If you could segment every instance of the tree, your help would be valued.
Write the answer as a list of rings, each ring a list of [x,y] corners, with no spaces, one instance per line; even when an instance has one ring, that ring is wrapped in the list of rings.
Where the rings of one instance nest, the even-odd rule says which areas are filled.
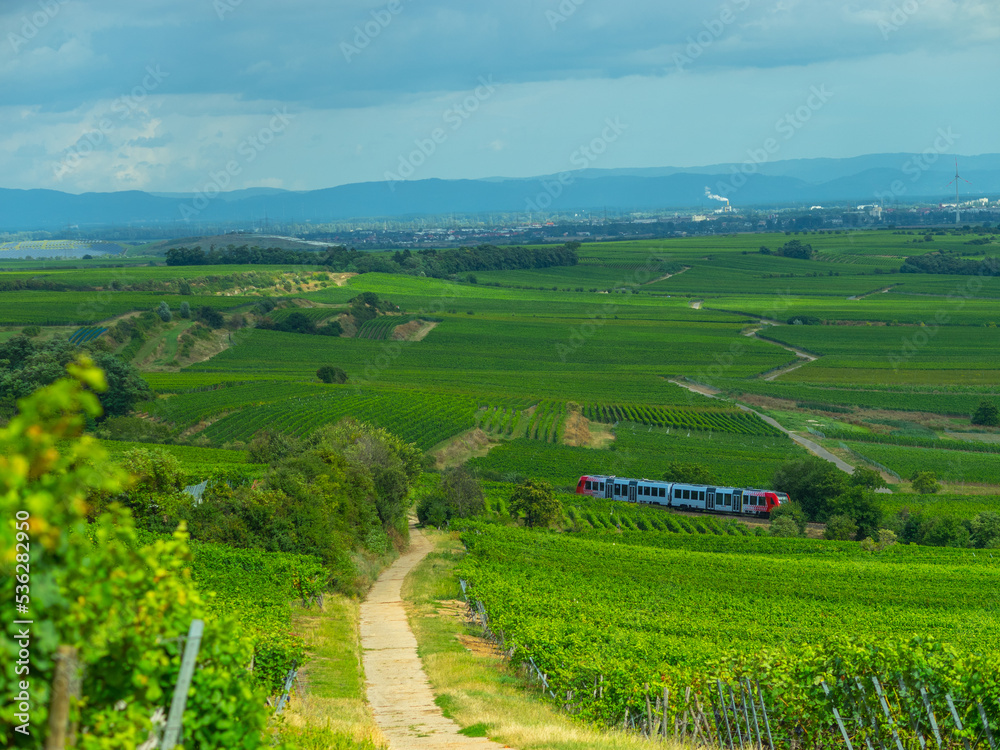
[[[179,314],[182,319],[189,319],[191,315],[190,308],[190,304],[186,301],[181,301],[179,309]]]
[[[1000,409],[993,403],[985,400],[980,403],[971,419],[971,424],[986,426],[996,426],[1000,425]]]
[[[196,312],[196,319],[213,329],[218,329],[223,327],[225,323],[224,317],[220,312],[209,306],[203,305],[198,308]]]
[[[549,526],[556,520],[561,512],[561,503],[554,494],[551,485],[544,481],[527,479],[516,487],[510,498],[508,505],[510,515],[516,519],[523,516],[525,525],[530,527]]]
[[[348,379],[348,375],[342,368],[330,365],[323,365],[317,371],[317,376],[319,380],[325,383],[332,383],[341,384],[346,383]]]
[[[800,505],[810,521],[817,522],[824,522],[830,513],[830,501],[842,493],[846,487],[847,475],[839,470],[834,464],[817,457],[810,456],[785,462],[776,470],[772,480],[772,488],[785,492]]]
[[[848,481],[851,486],[860,487],[872,490],[888,487],[885,481],[879,472],[873,469],[858,465]]]
[[[776,537],[791,538],[801,536],[798,527],[794,520],[789,516],[784,516],[772,520],[769,526],[769,534]]]
[[[834,540],[851,541],[856,539],[858,532],[858,527],[853,518],[847,515],[832,515],[827,521],[823,536],[826,540]]]
[[[172,314],[166,301],[161,301],[156,311],[158,315],[163,322],[170,322],[172,319]]]
[[[22,336],[17,336],[0,345],[0,402],[10,406],[18,399],[27,396],[38,388],[55,382],[65,374],[65,368],[79,356],[81,349],[61,339],[39,343]],[[108,387],[99,396],[103,412],[98,419],[128,414],[137,402],[152,398],[152,391],[134,367],[110,353],[94,351],[94,344],[81,347],[92,354],[94,364],[104,370],[104,377]]]
[[[691,484],[697,484],[712,485],[716,484],[716,479],[709,468],[701,464],[677,462],[673,462],[668,465],[663,477],[664,480],[670,482],[681,482]]]
[[[971,524],[971,530],[974,545],[979,548],[1000,549],[1000,513],[993,511],[985,511],[977,515]]]
[[[936,476],[933,472],[927,471],[921,471],[915,473],[911,480],[913,489],[920,494],[933,494],[940,491],[941,486],[937,481]]]
[[[813,249],[810,244],[804,244],[798,240],[791,240],[780,248],[780,254],[785,257],[809,260],[813,257]]]
[[[422,524],[440,527],[453,518],[467,518],[482,514],[485,508],[484,496],[478,480],[466,467],[458,467],[445,472],[438,489],[425,495],[417,506],[417,518]]]
[[[857,527],[857,536],[863,537],[875,534],[882,523],[882,511],[874,493],[859,486],[849,488],[830,502],[831,519],[834,515],[845,516],[851,519]]]
[[[21,333],[25,336],[31,338],[36,337],[41,334],[41,327],[36,325],[32,325],[24,328]]]
[[[280,322],[274,326],[275,330],[286,332],[306,334],[313,334],[316,330],[316,324],[302,312],[293,312]]]

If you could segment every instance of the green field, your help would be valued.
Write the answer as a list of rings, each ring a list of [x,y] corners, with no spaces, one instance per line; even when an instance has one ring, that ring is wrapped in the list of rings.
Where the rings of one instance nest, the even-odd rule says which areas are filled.
[[[883,660],[864,665],[862,642],[904,643],[917,633],[974,653],[1000,635],[1000,603],[980,593],[1000,586],[1000,561],[968,551],[896,545],[875,557],[851,543],[764,539],[742,536],[628,532],[597,539],[478,524],[462,536],[469,550],[461,571],[471,585],[470,595],[484,604],[492,629],[513,646],[515,661],[532,659],[557,694],[578,693],[579,713],[613,723],[626,709],[642,713],[643,684],[651,685],[656,696],[667,686],[673,694],[742,663],[774,699],[772,723],[830,722],[828,710],[819,718],[797,697],[792,719],[783,716],[790,697],[818,688],[819,674],[885,669],[884,680],[901,666],[890,649]],[[975,675],[966,674],[951,687],[960,695],[974,694]],[[829,667],[816,652],[828,648]],[[604,683],[603,696],[592,690],[595,683]],[[996,662],[995,651],[984,659]],[[806,664],[806,652],[816,660]],[[846,638],[860,645],[846,646]]]

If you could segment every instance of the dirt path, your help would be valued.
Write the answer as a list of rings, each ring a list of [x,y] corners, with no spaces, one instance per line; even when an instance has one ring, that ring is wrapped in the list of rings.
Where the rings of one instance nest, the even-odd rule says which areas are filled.
[[[438,706],[417,653],[417,644],[409,625],[401,598],[401,588],[404,577],[431,551],[432,546],[411,521],[411,545],[409,550],[381,575],[360,608],[360,627],[364,669],[367,681],[367,695],[379,727],[389,742],[390,750],[476,748],[483,750],[500,747],[484,738],[471,738],[458,734],[459,726],[452,720],[444,717]]]
[[[690,269],[691,268],[685,266],[680,270],[674,273],[669,273],[656,278],[641,285],[647,285],[656,283],[660,281],[666,280],[674,276],[681,274]]]
[[[742,404],[736,403],[737,407],[744,411],[753,413],[770,425],[782,431],[795,442],[804,447],[813,454],[833,463],[841,470],[849,474],[853,474],[855,467],[835,455],[813,441],[803,437],[785,428],[772,418]],[[670,380],[670,382],[697,393],[714,398],[718,397],[719,390],[705,386],[689,383],[679,380]]]

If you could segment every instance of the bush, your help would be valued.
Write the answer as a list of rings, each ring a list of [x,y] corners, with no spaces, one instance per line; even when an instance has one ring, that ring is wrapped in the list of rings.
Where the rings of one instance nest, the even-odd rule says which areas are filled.
[[[224,317],[220,312],[209,306],[203,305],[198,308],[196,314],[196,319],[212,329],[218,329],[224,327],[225,323]]]
[[[873,469],[858,465],[849,480],[849,484],[853,486],[861,487],[872,490],[883,488],[887,486],[886,482],[880,473]]]
[[[182,301],[179,308],[179,314],[182,319],[189,319],[191,315],[190,308],[190,304],[186,301]]]
[[[823,535],[824,539],[833,540],[850,541],[856,539],[858,531],[858,526],[850,516],[846,515],[833,515],[828,520]]]
[[[342,384],[347,382],[348,376],[346,372],[339,367],[328,365],[324,365],[319,368],[316,373],[319,380],[325,383],[331,383]]]
[[[172,318],[172,314],[167,303],[165,301],[161,301],[156,311],[156,312],[160,319],[164,322],[171,322]]]
[[[42,330],[40,326],[34,325],[23,328],[21,334],[29,338],[34,338],[41,334]]]
[[[789,538],[801,536],[798,527],[794,520],[789,516],[783,516],[771,521],[769,528],[769,534],[772,536]]]
[[[912,478],[912,486],[915,491],[921,494],[933,494],[940,491],[941,486],[937,481],[936,476],[933,472],[927,471],[919,471]]]
[[[715,485],[717,481],[714,475],[709,468],[701,464],[677,462],[673,462],[668,465],[666,472],[663,475],[663,480],[670,482],[679,482],[691,484]]]

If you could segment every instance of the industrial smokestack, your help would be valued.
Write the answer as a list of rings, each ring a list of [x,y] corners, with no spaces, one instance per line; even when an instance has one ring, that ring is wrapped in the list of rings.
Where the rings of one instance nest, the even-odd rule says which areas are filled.
[[[716,200],[724,202],[728,205],[729,203],[729,199],[712,193],[709,187],[705,187],[705,196],[712,200]]]

